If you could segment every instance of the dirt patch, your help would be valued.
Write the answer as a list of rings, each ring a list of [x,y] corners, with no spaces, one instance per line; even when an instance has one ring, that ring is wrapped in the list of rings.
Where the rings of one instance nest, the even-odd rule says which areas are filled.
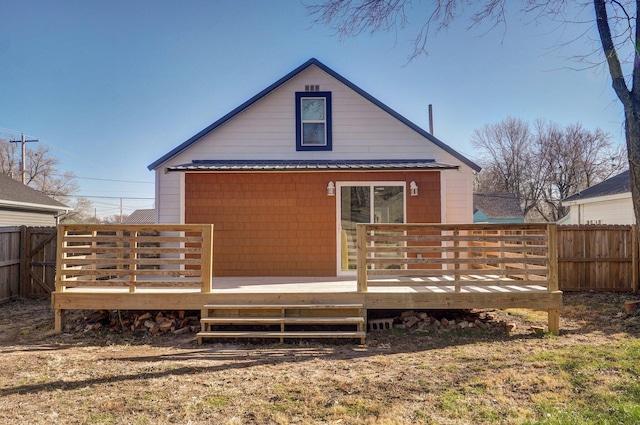
[[[283,344],[270,341],[210,342],[198,347],[193,331],[177,335],[170,332],[153,335],[147,331],[111,332],[107,326],[98,329],[82,326],[95,312],[68,312],[67,320],[72,326],[60,336],[53,333],[53,313],[47,300],[19,300],[0,306],[0,423],[157,424],[244,424],[248,423],[389,424],[545,423],[546,405],[565,406],[573,396],[578,375],[565,375],[560,365],[546,357],[556,354],[564,359],[566,354],[635,343],[640,335],[640,313],[624,311],[624,302],[639,297],[633,294],[565,293],[560,338],[533,332],[531,327],[546,325],[546,315],[526,310],[493,311],[494,321],[517,323],[512,333],[498,327],[488,331],[477,328],[446,331],[425,328],[420,332],[398,329],[370,333],[362,346],[350,341],[295,341]],[[602,363],[598,383],[616,389],[618,372]]]

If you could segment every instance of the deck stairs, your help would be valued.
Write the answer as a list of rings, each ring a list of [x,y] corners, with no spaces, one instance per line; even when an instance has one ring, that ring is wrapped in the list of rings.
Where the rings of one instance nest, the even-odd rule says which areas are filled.
[[[363,344],[366,336],[366,310],[363,304],[263,304],[259,305],[251,304],[208,304],[203,306],[201,317],[201,331],[196,335],[199,345],[205,339],[212,338],[277,338],[282,342],[286,339],[296,338],[303,339],[330,338],[357,339]]]

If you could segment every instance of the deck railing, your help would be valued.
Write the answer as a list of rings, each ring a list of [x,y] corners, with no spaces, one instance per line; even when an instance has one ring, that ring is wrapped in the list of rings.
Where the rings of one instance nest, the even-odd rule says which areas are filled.
[[[521,286],[534,285],[552,291],[558,290],[556,225],[542,224],[466,224],[460,225],[438,224],[359,224],[357,230],[357,279],[359,292],[367,292],[369,287],[378,284],[386,286],[400,285],[405,286],[412,282],[430,286],[453,287],[459,292],[462,286]]]
[[[128,287],[130,292],[135,292],[137,288],[147,287],[160,288],[183,288],[187,287],[200,288],[201,292],[211,292],[213,243],[213,225],[59,225],[58,230],[56,285],[56,292],[64,292],[67,288],[116,287]]]

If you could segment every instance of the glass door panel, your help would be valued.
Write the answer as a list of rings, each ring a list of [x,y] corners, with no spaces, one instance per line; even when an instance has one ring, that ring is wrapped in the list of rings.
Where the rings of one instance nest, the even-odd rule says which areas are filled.
[[[356,224],[361,223],[404,223],[405,219],[404,185],[374,185],[369,184],[356,186],[340,186],[340,215],[339,220],[340,248],[340,272],[356,271]],[[390,246],[397,246],[390,242]]]
[[[373,191],[374,195],[374,205],[375,223],[404,223],[404,186],[375,186]],[[402,246],[400,242],[391,241],[387,242],[379,241],[375,243],[377,247],[385,247],[392,250],[384,253],[384,258],[403,258],[404,254],[401,250],[395,251],[393,248]],[[400,264],[389,264],[381,268],[395,269],[399,268]],[[378,235],[390,235],[388,236],[398,235],[398,232],[386,232],[382,234],[376,233]]]
[[[404,187],[400,186],[374,186],[374,205],[375,223],[404,223]]]
[[[359,223],[371,223],[371,201],[370,186],[343,186],[340,191],[341,213],[340,221],[341,267],[341,271],[356,270],[356,225]]]

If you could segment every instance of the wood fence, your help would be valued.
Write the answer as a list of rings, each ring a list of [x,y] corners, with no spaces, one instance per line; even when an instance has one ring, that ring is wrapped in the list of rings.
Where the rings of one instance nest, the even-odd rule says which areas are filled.
[[[19,227],[0,227],[0,303],[19,297],[48,297],[54,289],[55,281],[56,251],[56,227],[30,227],[23,226]]]
[[[20,295],[20,281],[21,247],[21,229],[17,227],[0,228],[0,303],[6,302]]]
[[[638,292],[638,238],[636,226],[588,225],[577,226],[558,226],[558,254],[559,286],[562,291],[601,291]]]

